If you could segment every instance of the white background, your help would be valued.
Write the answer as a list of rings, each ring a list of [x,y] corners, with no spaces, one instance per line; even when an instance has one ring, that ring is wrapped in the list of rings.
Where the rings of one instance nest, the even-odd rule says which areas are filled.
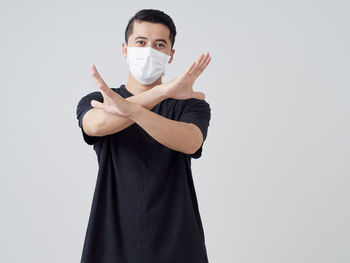
[[[0,3],[0,111],[1,117],[0,164],[0,262],[79,262],[81,254],[98,169],[96,155],[92,148],[83,141],[75,111],[79,99],[97,88],[88,70],[93,62],[111,88],[126,84],[128,71],[120,49],[128,19],[142,8],[160,9],[172,17],[177,28],[174,60],[168,67],[163,82],[175,78],[202,53],[209,51],[213,60],[195,83],[194,89],[203,91],[212,110],[212,116],[201,159],[192,160],[192,168],[205,235],[208,254],[210,263],[312,263],[350,263],[349,155],[350,70],[349,1],[194,1],[145,1],[8,1]]]

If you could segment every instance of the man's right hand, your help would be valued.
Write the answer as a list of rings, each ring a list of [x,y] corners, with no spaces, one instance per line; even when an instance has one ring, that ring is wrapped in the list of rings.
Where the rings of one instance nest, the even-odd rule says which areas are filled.
[[[169,82],[163,83],[160,85],[166,97],[171,98],[182,100],[193,98],[201,99],[201,100],[205,99],[205,95],[203,92],[193,91],[192,87],[194,82],[207,66],[211,59],[209,52],[206,54],[201,54],[200,57],[189,66],[182,75]]]

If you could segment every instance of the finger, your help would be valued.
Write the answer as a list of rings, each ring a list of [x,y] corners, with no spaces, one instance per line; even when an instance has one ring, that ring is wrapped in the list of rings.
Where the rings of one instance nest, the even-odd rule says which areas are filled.
[[[204,100],[205,98],[205,94],[202,92],[197,91],[193,91],[191,95],[191,98],[195,98],[197,99]]]
[[[100,102],[95,100],[91,100],[91,106],[93,106],[95,108],[104,109],[104,107],[103,103]]]
[[[104,101],[106,101],[107,98],[108,100],[108,96],[105,91],[107,89],[104,87],[99,87],[99,91],[100,91]]]
[[[192,73],[195,72],[196,68],[198,67],[198,63],[199,63],[202,57],[202,55],[195,61],[194,61],[188,69],[188,74],[190,75],[194,74]]]
[[[102,94],[104,98],[108,97],[109,92],[108,94],[108,92],[109,88],[104,86],[99,86],[100,91]]]
[[[208,65],[210,63],[211,59],[210,55],[209,57],[208,55],[203,63],[197,70],[194,74],[196,78],[201,74]]]
[[[185,72],[185,74],[190,74],[190,73],[194,68],[196,66],[196,62],[194,61],[187,69]]]
[[[208,53],[204,55],[202,61],[201,59],[201,63],[199,63],[197,68],[196,69],[197,71],[203,67],[203,66],[206,62],[210,55],[209,56],[209,51]]]
[[[98,86],[99,89],[101,93],[105,100],[109,98],[110,98],[111,94],[110,91],[112,90],[107,86]]]
[[[196,68],[195,72],[193,72],[194,76],[197,78],[206,67],[209,63],[211,59],[210,55],[209,54],[208,52],[205,56],[205,57],[201,64]]]
[[[102,78],[96,68],[94,64],[93,63],[90,69],[90,72],[95,81],[97,86],[101,89],[106,92],[109,92],[107,91],[108,89],[106,88],[110,88],[108,86]]]
[[[199,58],[196,60],[196,63],[195,68],[194,66],[190,72],[191,75],[194,74],[194,71],[195,73],[198,67],[202,61],[204,56],[202,53]]]

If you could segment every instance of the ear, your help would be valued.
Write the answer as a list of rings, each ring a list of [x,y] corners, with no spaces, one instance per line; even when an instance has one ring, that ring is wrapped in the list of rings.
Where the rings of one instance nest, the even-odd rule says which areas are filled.
[[[174,53],[175,53],[175,49],[172,49],[171,53],[170,54],[171,57],[169,61],[167,62],[170,64],[172,62]]]
[[[125,59],[127,56],[127,46],[126,42],[122,42],[122,54]]]

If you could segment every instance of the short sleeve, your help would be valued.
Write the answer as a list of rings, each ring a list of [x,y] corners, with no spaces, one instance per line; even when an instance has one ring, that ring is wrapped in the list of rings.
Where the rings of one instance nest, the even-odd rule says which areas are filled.
[[[190,123],[197,125],[201,131],[203,135],[203,140],[202,144],[198,150],[194,153],[188,155],[191,157],[196,159],[202,156],[202,148],[207,136],[208,128],[210,124],[211,113],[211,109],[209,104],[207,101],[194,98],[189,99],[185,100],[184,107],[181,114],[179,121]]]
[[[90,136],[85,133],[82,127],[83,119],[84,114],[94,107],[91,104],[91,100],[96,100],[102,102],[103,102],[103,97],[101,93],[96,91],[88,94],[86,96],[82,97],[78,103],[76,110],[77,120],[78,118],[78,124],[81,129],[84,141],[88,144],[91,145],[97,144],[103,140],[104,136],[100,137],[101,136]]]

